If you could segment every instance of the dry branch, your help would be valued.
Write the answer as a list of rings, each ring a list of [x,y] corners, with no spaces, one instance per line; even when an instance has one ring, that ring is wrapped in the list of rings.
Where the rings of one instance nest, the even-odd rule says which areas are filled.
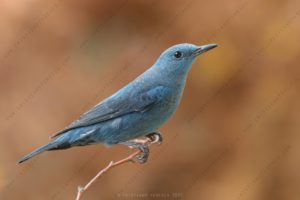
[[[130,161],[133,161],[133,158],[137,156],[139,154],[143,152],[140,150],[138,150],[136,151],[127,157],[123,159],[116,162],[111,161],[105,168],[98,172],[96,176],[89,181],[84,187],[79,186],[78,189],[76,200],[80,200],[82,197],[84,193],[99,177],[109,170],[116,166],[121,165]]]

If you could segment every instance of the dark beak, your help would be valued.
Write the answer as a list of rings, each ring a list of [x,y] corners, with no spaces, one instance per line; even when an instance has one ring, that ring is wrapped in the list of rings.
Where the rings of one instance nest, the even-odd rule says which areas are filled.
[[[216,44],[210,44],[206,45],[200,46],[192,53],[192,55],[197,56],[216,47],[219,45]]]

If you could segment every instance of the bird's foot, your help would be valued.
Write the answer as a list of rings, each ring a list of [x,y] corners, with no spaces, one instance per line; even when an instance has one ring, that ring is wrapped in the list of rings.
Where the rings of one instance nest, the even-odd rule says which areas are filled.
[[[137,163],[143,164],[147,162],[148,158],[150,153],[149,146],[146,141],[142,140],[136,141],[138,140],[131,140],[133,141],[128,141],[120,143],[121,144],[125,145],[131,148],[135,148],[140,150],[142,152],[136,156],[133,160],[135,162],[139,162]]]
[[[156,143],[161,144],[163,140],[161,133],[157,132],[155,132],[147,134],[145,139],[136,139],[120,143],[121,144],[125,145],[131,148],[135,148],[140,150],[141,152],[141,153],[137,155],[133,161],[141,164],[146,163],[150,154],[150,151],[149,146]]]
[[[141,144],[143,145],[141,145],[138,147],[142,152],[136,156],[134,161],[138,162],[138,163],[142,164],[146,163],[149,157],[150,153],[149,146],[147,145]]]

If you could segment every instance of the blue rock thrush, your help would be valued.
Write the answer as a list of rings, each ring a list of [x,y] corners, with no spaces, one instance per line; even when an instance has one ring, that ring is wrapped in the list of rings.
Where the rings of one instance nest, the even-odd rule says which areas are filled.
[[[52,136],[57,138],[27,155],[18,161],[18,164],[32,157],[45,151],[53,150],[66,149],[71,147],[102,143],[109,145],[118,144],[122,144],[139,149],[144,153],[137,158],[139,162],[143,163],[147,160],[149,153],[149,147],[143,143],[135,142],[137,137],[147,137],[152,140],[163,140],[157,129],[168,120],[175,111],[179,104],[183,93],[188,73],[197,56],[216,47],[216,43],[202,46],[198,46],[191,44],[179,44],[169,48],[162,53],[154,65],[133,81],[115,93],[98,104],[64,129]]]

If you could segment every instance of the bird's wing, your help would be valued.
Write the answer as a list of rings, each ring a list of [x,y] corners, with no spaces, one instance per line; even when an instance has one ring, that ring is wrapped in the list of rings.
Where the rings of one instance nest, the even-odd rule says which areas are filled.
[[[97,105],[84,114],[77,120],[72,123],[64,129],[53,135],[51,138],[55,137],[64,133],[70,130],[95,124],[115,118],[131,113],[136,112],[143,112],[149,109],[161,99],[169,92],[169,88],[162,86],[157,86],[157,87],[141,92],[138,94],[125,93],[120,92],[101,102]]]

